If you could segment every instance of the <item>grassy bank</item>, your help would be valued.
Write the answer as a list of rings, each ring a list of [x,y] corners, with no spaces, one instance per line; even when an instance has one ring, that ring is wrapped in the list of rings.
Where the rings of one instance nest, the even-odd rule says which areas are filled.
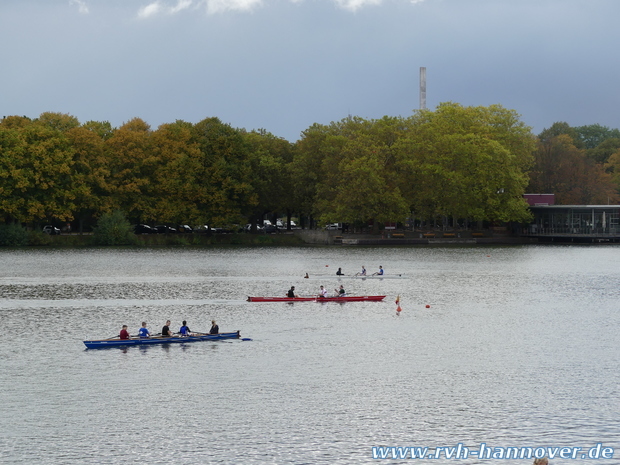
[[[295,246],[304,245],[303,241],[297,236],[290,234],[275,234],[271,235],[243,233],[239,234],[219,234],[210,236],[199,234],[178,234],[136,235],[136,247],[201,247],[230,245],[249,246]],[[92,235],[68,234],[70,235],[44,236],[41,240],[28,244],[32,246],[62,248],[70,248],[91,247],[95,246]]]

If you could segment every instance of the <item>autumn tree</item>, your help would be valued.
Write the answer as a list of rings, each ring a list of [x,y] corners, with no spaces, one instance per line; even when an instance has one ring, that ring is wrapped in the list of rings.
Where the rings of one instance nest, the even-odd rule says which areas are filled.
[[[76,205],[75,217],[79,220],[79,231],[83,230],[84,222],[100,217],[103,213],[112,211],[114,202],[111,196],[110,173],[109,163],[110,159],[110,149],[94,124],[92,122],[78,127],[74,127],[67,130],[66,135],[73,148],[73,175],[76,197],[75,201]]]
[[[200,166],[197,173],[198,188],[200,191],[198,208],[205,213],[207,224],[212,225],[222,225],[238,223],[250,214],[258,203],[258,198],[252,186],[252,177],[251,168],[248,157],[248,148],[241,131],[221,122],[218,118],[206,118],[192,127],[192,142],[196,143],[200,153]]]
[[[30,122],[20,118],[5,118],[0,126],[0,146],[2,153],[0,160],[0,209],[5,217],[21,222],[34,223],[44,220],[58,219],[62,221],[71,221],[75,208],[76,188],[73,178],[73,149],[63,130],[46,123],[44,119]]]
[[[596,163],[586,156],[585,150],[576,147],[572,138],[564,133],[557,136],[540,140],[534,155],[535,163],[530,173],[530,179],[529,192],[554,193],[558,204],[571,205],[604,204],[618,201],[618,196],[610,174],[606,173],[603,165]]]
[[[204,180],[201,175],[202,171],[202,154],[197,143],[193,139],[193,124],[179,120],[174,123],[161,125],[152,135],[153,152],[158,162],[153,175],[152,203],[149,208],[149,216],[163,222],[175,224],[189,224],[194,225],[203,224],[209,220],[208,199],[205,195]]]
[[[152,180],[158,161],[152,150],[151,131],[150,126],[139,118],[134,118],[118,128],[110,138],[105,141],[110,164],[109,188],[111,193],[110,210],[123,210],[132,221],[147,221],[157,219],[152,216],[152,203],[151,199],[153,186]]]

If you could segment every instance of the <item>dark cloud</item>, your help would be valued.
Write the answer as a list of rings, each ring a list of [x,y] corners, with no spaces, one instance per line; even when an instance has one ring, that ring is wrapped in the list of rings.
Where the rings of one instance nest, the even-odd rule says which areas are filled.
[[[262,128],[293,141],[312,123],[328,123],[351,114],[374,119],[386,115],[409,115],[418,105],[418,67],[427,66],[427,106],[431,108],[445,100],[470,105],[501,104],[522,114],[523,120],[537,132],[559,120],[574,125],[597,123],[618,128],[616,85],[620,69],[614,55],[619,33],[615,23],[620,7],[617,1],[446,0],[363,2],[262,0],[208,1],[71,0],[67,1],[5,1],[0,8],[0,36],[6,45],[0,53],[4,69],[0,76],[2,114],[23,114],[34,117],[46,110],[70,113],[82,120],[108,120],[117,126],[137,115],[154,126],[179,119],[195,122],[209,116],[217,116],[236,127]]]

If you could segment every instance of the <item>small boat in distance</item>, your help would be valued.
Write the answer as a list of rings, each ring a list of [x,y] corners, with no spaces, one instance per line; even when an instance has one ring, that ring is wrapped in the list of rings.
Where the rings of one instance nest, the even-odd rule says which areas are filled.
[[[364,275],[334,275],[318,274],[310,276],[310,279],[317,280],[324,280],[330,278],[336,278],[337,280],[346,279],[363,279],[361,280],[370,279],[377,279],[381,280],[386,279],[405,279],[409,276],[403,274],[377,275],[370,274]]]
[[[338,297],[340,296],[328,297],[307,296],[299,297],[248,297],[247,302],[307,302],[311,301],[322,302],[352,302],[375,301],[381,301],[387,296],[383,295],[381,296],[352,296]]]
[[[156,337],[142,338],[133,337],[129,339],[122,339],[115,338],[100,340],[95,340],[83,341],[88,349],[98,349],[114,347],[139,346],[146,345],[195,342],[202,341],[215,341],[227,339],[240,339],[240,331],[235,332],[213,334],[195,333],[191,336]]]

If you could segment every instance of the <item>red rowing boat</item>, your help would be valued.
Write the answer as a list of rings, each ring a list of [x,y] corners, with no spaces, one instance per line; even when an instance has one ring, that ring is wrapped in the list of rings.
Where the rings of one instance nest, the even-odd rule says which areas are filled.
[[[325,297],[325,298],[314,296],[310,297],[248,297],[247,302],[304,302],[308,301],[327,302],[351,302],[374,301],[381,301],[387,296],[365,296]]]

